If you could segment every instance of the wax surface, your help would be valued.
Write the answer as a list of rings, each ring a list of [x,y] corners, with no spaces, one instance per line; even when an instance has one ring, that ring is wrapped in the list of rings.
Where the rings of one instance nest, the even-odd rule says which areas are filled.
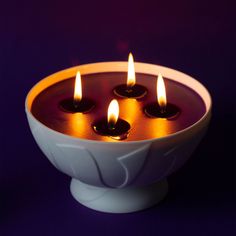
[[[110,102],[113,98],[117,99],[119,103],[120,113],[119,117],[127,121],[131,125],[131,129],[128,138],[121,141],[133,141],[156,138],[163,137],[189,127],[200,119],[204,114],[206,110],[205,105],[201,97],[191,89],[175,81],[164,78],[166,87],[167,101],[179,107],[181,111],[180,115],[174,119],[150,118],[145,115],[143,109],[146,104],[156,101],[156,76],[144,74],[136,74],[136,83],[141,84],[147,88],[148,92],[144,98],[138,99],[119,98],[112,92],[115,86],[126,82],[127,73],[118,73],[101,73],[86,75],[82,76],[82,82],[83,96],[92,99],[95,103],[95,107],[91,112],[86,114],[78,113],[67,113],[62,111],[59,105],[61,101],[69,97],[73,96],[75,78],[70,78],[57,83],[49,87],[40,93],[34,100],[31,109],[32,114],[41,122],[52,129],[65,134],[84,139],[107,141],[120,142],[114,140],[109,137],[99,135],[91,128],[94,122],[102,117],[106,116],[108,107]]]

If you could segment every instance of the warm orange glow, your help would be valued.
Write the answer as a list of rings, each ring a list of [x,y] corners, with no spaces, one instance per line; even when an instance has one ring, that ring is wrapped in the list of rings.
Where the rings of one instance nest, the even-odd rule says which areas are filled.
[[[79,70],[76,75],[75,83],[74,94],[74,101],[76,102],[80,102],[82,98],[82,91],[81,76]]]
[[[136,81],[135,74],[134,61],[132,53],[129,53],[128,64],[128,73],[127,82],[127,86],[130,87],[134,86]]]
[[[160,107],[162,112],[164,112],[166,107],[167,101],[166,95],[166,91],[164,82],[163,78],[161,74],[158,75],[157,84],[157,97],[158,103]]]
[[[107,117],[108,121],[108,124],[111,129],[114,129],[119,116],[119,105],[117,100],[115,99],[113,99],[110,103],[108,109]]]

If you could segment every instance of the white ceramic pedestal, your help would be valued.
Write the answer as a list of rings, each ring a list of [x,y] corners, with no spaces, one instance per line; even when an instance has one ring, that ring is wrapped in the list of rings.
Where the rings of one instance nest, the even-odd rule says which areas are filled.
[[[138,211],[148,208],[160,202],[166,195],[168,191],[168,184],[166,179],[160,181],[148,186],[142,187],[128,187],[120,189],[106,188],[98,187],[86,184],[76,179],[72,179],[71,182],[70,189],[73,196],[78,202],[87,207],[98,211],[112,213],[126,213]]]

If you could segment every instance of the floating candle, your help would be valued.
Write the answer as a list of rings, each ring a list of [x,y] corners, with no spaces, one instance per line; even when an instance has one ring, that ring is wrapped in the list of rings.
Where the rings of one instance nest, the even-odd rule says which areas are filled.
[[[62,110],[66,112],[72,113],[76,113],[78,112],[83,113],[87,113],[91,111],[94,107],[95,106],[93,101],[90,99],[83,97],[82,96],[82,85],[80,72],[78,71],[76,75],[75,81],[74,92],[74,96],[72,97],[65,98],[65,99],[61,101],[59,105]]]
[[[147,89],[143,86],[139,84],[136,84],[136,82],[135,69],[133,56],[130,52],[128,60],[128,67],[127,84],[122,84],[115,87],[113,91],[115,95],[119,96],[117,97],[129,98],[133,98],[138,99],[144,97],[147,93]]]
[[[118,100],[113,99],[109,105],[107,119],[103,118],[95,122],[92,126],[95,132],[99,134],[104,136],[108,136],[114,139],[121,140],[127,138],[129,130],[130,130],[130,126],[128,122],[124,120],[119,118],[119,105],[117,101]]]
[[[157,83],[157,87],[156,85],[157,91],[157,102],[151,103],[146,105],[144,109],[144,111],[149,117],[154,118],[162,118],[171,119],[175,118],[180,114],[180,110],[176,105],[169,103],[167,103],[166,89],[165,86],[164,81],[161,74],[158,75]]]

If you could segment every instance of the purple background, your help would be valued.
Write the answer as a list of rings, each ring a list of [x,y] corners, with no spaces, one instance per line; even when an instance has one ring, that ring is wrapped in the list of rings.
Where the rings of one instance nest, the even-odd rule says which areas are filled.
[[[0,189],[0,236],[18,235],[145,235],[231,235],[235,232],[234,203],[233,160],[235,156],[233,149],[235,142],[235,109],[233,85],[235,61],[235,35],[233,31],[233,10],[235,6],[228,1],[122,1],[69,1],[9,1],[1,2],[0,11],[0,34],[1,124]],[[24,112],[24,99],[29,89],[38,81],[49,74],[74,65],[99,61],[126,60],[129,51],[133,52],[136,60],[164,65],[190,74],[206,85],[213,97],[213,117],[208,133],[192,157],[183,168],[169,178],[170,188],[169,195],[160,205],[138,213],[115,215],[96,212],[79,205],[72,197],[69,191],[69,178],[55,169],[43,155],[32,138]]]

